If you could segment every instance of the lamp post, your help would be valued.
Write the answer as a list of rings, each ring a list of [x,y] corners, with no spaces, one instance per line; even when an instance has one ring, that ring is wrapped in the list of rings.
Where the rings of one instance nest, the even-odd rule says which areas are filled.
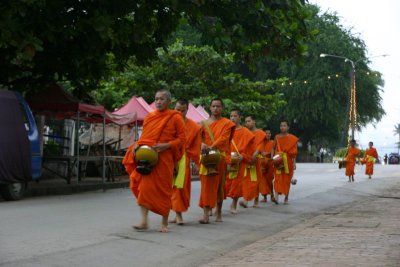
[[[348,114],[349,120],[349,131],[351,128],[351,140],[354,140],[354,135],[355,129],[357,122],[356,95],[356,67],[357,63],[365,59],[368,59],[378,57],[385,57],[388,55],[379,55],[366,58],[361,58],[356,61],[354,61],[346,57],[342,56],[327,54],[323,53],[319,55],[321,56],[319,57],[331,57],[335,58],[344,59],[345,62],[350,62],[352,67],[350,74],[350,88],[349,109],[349,116]]]

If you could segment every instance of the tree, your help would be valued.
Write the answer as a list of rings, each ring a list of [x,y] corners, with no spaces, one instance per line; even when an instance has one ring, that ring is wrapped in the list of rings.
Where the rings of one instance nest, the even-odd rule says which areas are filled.
[[[267,120],[276,114],[277,109],[284,104],[280,94],[272,89],[279,81],[270,80],[263,82],[259,81],[254,82],[244,78],[239,74],[231,73],[230,69],[234,61],[232,54],[219,55],[211,46],[184,46],[182,42],[178,41],[165,49],[158,49],[158,58],[153,60],[150,65],[142,66],[131,61],[125,71],[121,72],[111,69],[113,78],[102,81],[98,90],[93,91],[96,100],[104,105],[109,109],[119,107],[123,104],[133,95],[141,95],[149,102],[153,101],[155,92],[161,88],[169,88],[175,98],[186,98],[194,103],[208,107],[210,100],[214,97],[222,97],[226,103],[226,111],[233,107],[238,107],[246,114],[254,115],[261,121]]]
[[[398,124],[393,127],[395,127],[394,134],[394,135],[398,135],[399,137],[399,142],[397,143],[398,149],[398,153],[400,153],[400,123],[398,123]]]
[[[304,1],[267,0],[247,1],[238,0],[222,1],[183,0],[149,1],[140,0],[132,1],[88,1],[74,0],[70,1],[54,0],[50,1],[40,0],[21,1],[5,0],[0,3],[0,63],[0,86],[22,91],[40,88],[47,82],[69,80],[76,88],[75,94],[80,95],[85,91],[91,91],[106,73],[107,67],[107,54],[112,53],[114,57],[114,62],[121,70],[129,58],[134,57],[137,63],[148,62],[157,55],[156,50],[160,47],[165,47],[169,36],[177,27],[181,18],[185,17],[192,27],[198,30],[204,43],[209,44],[221,53],[229,52],[234,54],[235,58],[248,61],[261,54],[282,58],[293,57],[301,60],[307,49],[306,42],[313,34],[308,29],[305,23],[309,15],[304,6]]]
[[[259,64],[259,71],[254,75],[259,79],[265,78],[288,77],[287,81],[280,86],[280,90],[284,95],[287,105],[281,108],[279,113],[291,122],[291,130],[301,137],[303,144],[311,143],[320,146],[337,145],[342,136],[347,136],[348,124],[346,120],[348,116],[348,109],[351,65],[343,60],[335,58],[327,58],[322,59],[318,56],[323,53],[345,56],[352,59],[363,59],[357,65],[357,74],[356,78],[357,94],[358,128],[370,123],[377,123],[385,113],[382,107],[380,94],[383,82],[379,73],[371,70],[367,65],[366,54],[366,47],[363,40],[349,30],[340,25],[340,21],[336,14],[327,13],[318,15],[319,7],[309,5],[310,10],[316,15],[309,22],[308,28],[315,28],[319,31],[314,41],[309,43],[309,53],[304,62],[303,66],[296,65],[293,60],[278,62],[270,59]],[[340,145],[346,145],[343,137]],[[275,70],[271,71],[272,66],[275,66]],[[269,76],[262,76],[266,72]]]

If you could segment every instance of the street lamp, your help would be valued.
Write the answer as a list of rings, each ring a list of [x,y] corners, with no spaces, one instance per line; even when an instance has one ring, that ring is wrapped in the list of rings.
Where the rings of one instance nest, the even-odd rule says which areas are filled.
[[[373,58],[378,57],[384,57],[388,56],[386,54],[382,55],[378,55],[365,58],[361,58],[356,61],[354,61],[346,57],[342,56],[327,54],[323,53],[319,56],[323,58],[326,57],[331,57],[335,58],[344,59],[345,62],[350,62],[352,67],[350,75],[350,97],[349,102],[350,106],[349,111],[349,130],[351,127],[351,140],[354,140],[354,135],[355,129],[357,122],[356,95],[356,75],[355,77],[357,63],[361,61],[361,60]]]

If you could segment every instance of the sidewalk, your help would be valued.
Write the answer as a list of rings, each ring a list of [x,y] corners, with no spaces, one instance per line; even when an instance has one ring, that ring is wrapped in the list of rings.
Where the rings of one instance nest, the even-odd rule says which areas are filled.
[[[364,198],[363,200],[340,207],[333,211],[315,217],[308,221],[261,240],[235,251],[230,252],[211,262],[201,266],[336,266],[400,266],[400,188],[389,190],[383,195]]]
[[[114,181],[106,181],[103,183],[101,177],[86,177],[82,179],[79,183],[74,178],[69,185],[66,180],[58,178],[43,179],[38,182],[31,181],[28,185],[28,188],[25,197],[39,196],[56,195],[64,195],[97,190],[104,190],[118,188],[125,188],[129,186],[129,178],[126,174],[125,176],[117,176]]]

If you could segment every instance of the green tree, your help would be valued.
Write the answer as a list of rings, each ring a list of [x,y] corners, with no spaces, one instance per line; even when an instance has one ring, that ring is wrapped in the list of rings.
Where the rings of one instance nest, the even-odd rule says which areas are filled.
[[[311,143],[319,146],[339,145],[338,141],[342,139],[342,147],[347,139],[341,137],[347,134],[348,125],[347,121],[350,83],[351,64],[337,58],[319,58],[320,53],[325,53],[345,56],[351,59],[360,60],[357,65],[357,74],[356,78],[357,94],[358,128],[370,123],[377,123],[385,113],[382,107],[380,94],[383,81],[379,73],[369,69],[366,58],[366,47],[363,40],[349,30],[340,25],[340,21],[337,15],[329,13],[319,14],[319,7],[309,5],[310,10],[315,14],[309,22],[308,28],[316,28],[319,32],[314,41],[309,43],[309,53],[304,62],[303,66],[296,65],[292,59],[280,62],[269,60],[265,63],[261,62],[261,71],[275,65],[275,70],[266,73],[277,76],[263,76],[265,73],[256,73],[257,78],[289,77],[287,81],[279,88],[284,95],[287,105],[280,109],[280,114],[291,121],[291,130],[301,137],[303,144]],[[274,125],[278,125],[275,120]]]
[[[394,131],[394,135],[398,135],[399,137],[399,142],[397,143],[398,151],[399,154],[400,150],[400,123],[398,123],[398,124],[393,127],[395,127]]]
[[[211,98],[219,96],[226,101],[227,111],[234,106],[239,108],[246,114],[253,114],[261,121],[267,120],[276,114],[277,109],[284,104],[281,95],[273,89],[279,81],[270,80],[263,82],[259,81],[254,82],[244,78],[239,74],[229,72],[234,61],[232,54],[219,55],[212,47],[206,46],[199,47],[195,46],[185,46],[179,41],[166,48],[158,50],[158,58],[152,61],[149,65],[143,66],[131,61],[125,71],[121,72],[112,69],[112,78],[102,81],[98,90],[92,92],[98,102],[103,104],[110,109],[118,107],[127,101],[133,95],[143,96],[148,102],[152,102],[156,91],[163,87],[170,89],[175,98],[185,98],[195,103],[208,107]],[[266,110],[265,106],[270,107]]]
[[[70,1],[54,0],[50,1],[40,0],[19,1],[3,0],[0,5],[0,86],[19,90],[29,90],[41,87],[50,81],[58,81],[69,80],[76,89],[75,94],[79,96],[85,91],[93,89],[106,73],[107,67],[107,55],[111,52],[114,56],[114,63],[122,70],[129,57],[134,57],[137,64],[147,62],[157,55],[156,50],[160,47],[165,47],[169,37],[176,29],[182,17],[186,18],[190,25],[199,31],[203,43],[210,45],[220,53],[231,52],[235,58],[249,61],[261,54],[267,54],[279,58],[293,57],[301,60],[307,49],[306,42],[312,35],[305,23],[309,15],[304,6],[304,1],[267,0],[247,1],[237,0],[223,1],[183,0],[149,1],[140,0],[132,1],[88,1],[74,0]]]

